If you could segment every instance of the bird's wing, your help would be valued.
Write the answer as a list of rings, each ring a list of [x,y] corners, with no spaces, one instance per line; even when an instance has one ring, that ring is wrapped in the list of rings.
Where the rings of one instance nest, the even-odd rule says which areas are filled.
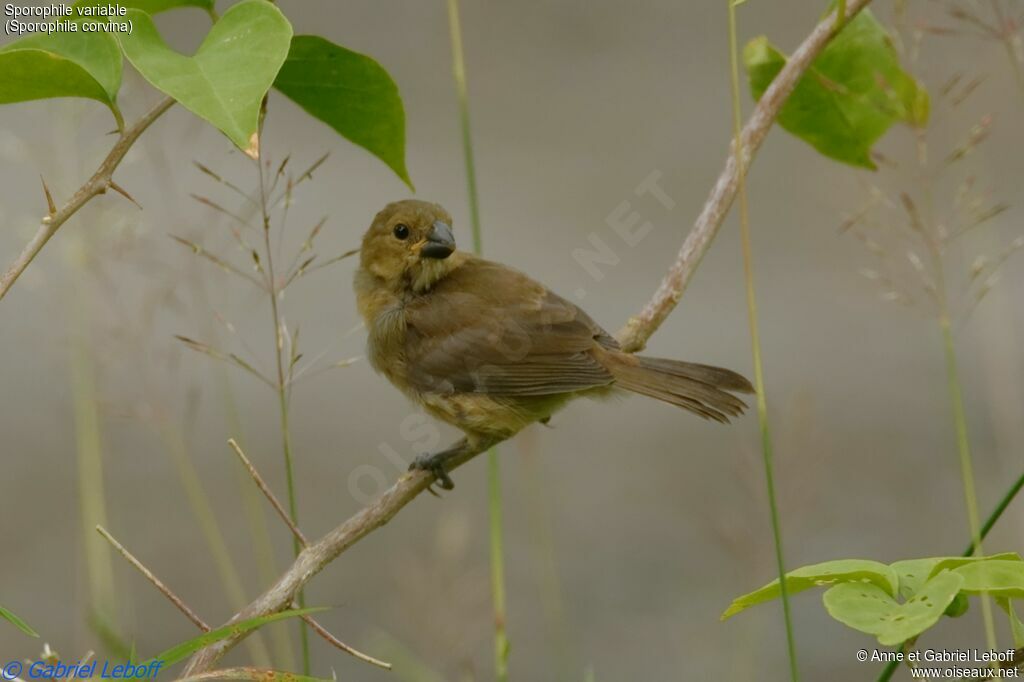
[[[480,259],[470,259],[425,294],[409,302],[405,308],[407,325],[406,366],[409,381],[419,390],[442,393],[467,392],[506,396],[541,396],[577,391],[611,384],[614,378],[589,352],[597,345],[614,349],[615,341],[583,311],[516,270]]]

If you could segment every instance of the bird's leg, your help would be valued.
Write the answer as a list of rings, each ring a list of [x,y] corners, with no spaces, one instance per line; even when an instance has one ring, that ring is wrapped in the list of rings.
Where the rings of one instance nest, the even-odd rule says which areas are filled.
[[[480,452],[490,446],[491,440],[481,441],[477,438],[472,441],[468,438],[463,438],[451,446],[437,453],[418,455],[409,466],[409,470],[423,470],[433,474],[439,486],[446,491],[454,488],[454,484],[447,472],[446,463],[454,458],[467,454],[471,451],[475,453]]]

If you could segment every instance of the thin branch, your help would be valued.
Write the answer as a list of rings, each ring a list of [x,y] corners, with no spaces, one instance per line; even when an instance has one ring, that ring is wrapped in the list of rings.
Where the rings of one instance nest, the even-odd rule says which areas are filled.
[[[692,229],[679,250],[677,257],[651,299],[639,314],[631,318],[617,336],[624,350],[631,352],[642,350],[649,338],[673,311],[723,222],[737,194],[739,182],[739,166],[746,173],[782,107],[812,62],[836,34],[836,20],[834,13],[822,20],[792,55],[764,93],[742,130],[740,148],[743,154],[742,164],[737,164],[735,146]],[[847,4],[847,22],[865,8],[872,0],[850,0]]]
[[[253,464],[244,453],[233,437],[227,441],[229,445],[241,461],[258,487],[268,500],[274,509],[303,547],[307,547],[309,543],[306,537],[293,521]]]
[[[229,623],[279,612],[287,608],[304,585],[341,554],[364,537],[387,523],[410,502],[427,489],[434,479],[433,474],[417,470],[405,474],[376,500],[302,551],[281,577],[260,596],[232,618]],[[630,319],[619,337],[625,350],[639,350],[672,311],[721,224],[736,195],[738,182],[736,158],[732,153],[694,227],[681,248],[678,257],[652,299],[639,314]],[[818,25],[796,51],[762,97],[742,132],[743,169],[749,169],[755,153],[795,85],[814,59],[835,35],[835,15],[830,15]],[[200,674],[210,670],[225,653],[242,639],[243,634],[216,643],[196,653],[186,666],[185,676]],[[453,470],[482,452],[481,448],[472,448],[449,462],[448,469]],[[869,4],[872,0],[848,0],[847,21]]]
[[[353,656],[358,659],[386,670],[391,670],[392,666],[390,663],[380,660],[354,649],[338,639],[311,617],[306,614],[300,617],[319,635],[325,640],[340,650]]]
[[[308,546],[308,540],[298,527],[293,522],[278,499],[255,467],[235,440],[231,438],[228,443],[250,474],[256,484],[278,514],[304,548]],[[333,646],[363,661],[388,670],[392,667],[390,663],[385,662],[357,650],[341,641],[316,621],[309,614],[301,617],[316,633]]]
[[[43,217],[35,235],[7,270],[0,277],[0,300],[2,300],[17,279],[39,253],[48,241],[66,221],[93,198],[114,187],[112,179],[113,173],[137,139],[152,123],[174,104],[174,98],[165,98],[129,128],[125,130],[90,179],[77,190],[61,209],[54,211],[51,207],[48,214]],[[48,197],[48,202],[52,207],[52,197]]]
[[[189,607],[121,544],[101,526],[97,525],[96,530],[102,536],[159,591],[194,624],[204,632],[208,632],[212,629]]]

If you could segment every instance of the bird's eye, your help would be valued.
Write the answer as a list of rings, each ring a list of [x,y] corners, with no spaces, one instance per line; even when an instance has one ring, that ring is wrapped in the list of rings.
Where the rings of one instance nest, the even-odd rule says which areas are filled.
[[[408,238],[410,234],[410,229],[406,224],[399,223],[393,228],[393,233],[396,238],[400,240],[404,240]]]

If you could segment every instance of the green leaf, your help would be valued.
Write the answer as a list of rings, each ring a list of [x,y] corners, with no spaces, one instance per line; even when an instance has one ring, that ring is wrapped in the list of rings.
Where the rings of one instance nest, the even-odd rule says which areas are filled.
[[[944,615],[953,618],[957,618],[965,614],[969,608],[969,601],[967,596],[964,592],[960,592],[956,596],[945,610]]]
[[[801,567],[786,574],[786,584],[788,593],[793,594],[813,587],[846,583],[870,584],[883,593],[896,595],[899,582],[894,571],[887,565],[871,560],[848,559],[832,561]],[[721,617],[724,620],[754,605],[775,599],[780,595],[779,581],[775,580],[760,589],[735,599]]]
[[[116,103],[122,75],[122,59],[116,39],[110,33],[88,32],[55,32],[30,34],[0,48],[0,104],[59,97],[81,97],[97,100],[107,105],[119,118]],[[81,18],[73,17],[64,21],[81,22]]]
[[[173,9],[187,7],[194,7],[209,11],[213,11],[215,4],[215,0],[114,0],[79,0],[74,3],[74,7],[87,6],[105,6],[113,4],[121,6],[127,9],[138,9],[152,15]]]
[[[26,634],[32,637],[39,637],[39,634],[33,629],[23,620],[13,613],[1,606],[0,607],[0,618],[6,620]]]
[[[885,29],[867,9],[851,20],[813,63],[782,108],[778,120],[783,128],[810,144],[825,156],[856,166],[875,169],[870,154],[872,145],[897,121],[921,127],[928,121],[929,97],[925,88],[900,67],[898,56]],[[743,57],[753,96],[758,100],[785,64],[787,58],[762,36],[751,40],[745,47]]]
[[[1013,598],[1024,598],[1024,562],[993,559],[989,559],[960,566],[953,571],[964,579],[963,591],[973,594],[986,592],[996,597]]]
[[[163,661],[164,666],[168,667],[190,656],[194,653],[210,645],[228,638],[254,630],[266,624],[281,620],[300,616],[326,610],[324,606],[284,611],[274,614],[241,621],[216,629],[177,645],[153,657],[150,661]]]
[[[50,52],[37,49],[18,49],[0,51],[0,70],[3,74],[0,84],[0,104],[13,103],[41,99],[63,97],[79,97],[93,99],[109,105],[109,95],[96,80],[84,69],[72,61]]]
[[[960,556],[927,558],[898,561],[891,564],[891,568],[897,573],[899,580],[899,594],[903,599],[907,599],[915,594],[929,578],[944,570],[951,570],[964,565],[981,561],[997,560],[1022,561],[1021,557],[1015,551],[983,557],[966,557]]]
[[[917,636],[935,624],[960,591],[965,579],[954,571],[943,571],[926,582],[917,594],[901,604],[884,590],[872,584],[843,583],[835,586],[826,591],[823,597],[824,605],[832,617],[850,627],[878,638],[879,643],[885,646],[893,646]]]
[[[119,36],[124,53],[135,67],[150,83],[223,132],[244,152],[255,159],[259,156],[257,131],[261,104],[287,54],[292,32],[291,26],[280,10],[265,0],[244,0],[229,9],[213,26],[194,56],[185,56],[169,48],[159,34],[150,16],[139,10],[128,10],[128,16],[134,24],[133,33]]]
[[[1014,608],[1011,600],[1007,599],[996,600],[1006,611],[1009,617],[1011,630],[1014,642],[1014,646],[1018,648],[1024,647],[1024,624],[1017,615]]]
[[[274,83],[275,87],[311,115],[325,123],[345,138],[376,156],[387,165],[412,189],[412,184],[405,165],[405,114],[398,88],[386,70],[370,57],[349,50],[318,36],[300,35],[293,38],[288,56]]]

